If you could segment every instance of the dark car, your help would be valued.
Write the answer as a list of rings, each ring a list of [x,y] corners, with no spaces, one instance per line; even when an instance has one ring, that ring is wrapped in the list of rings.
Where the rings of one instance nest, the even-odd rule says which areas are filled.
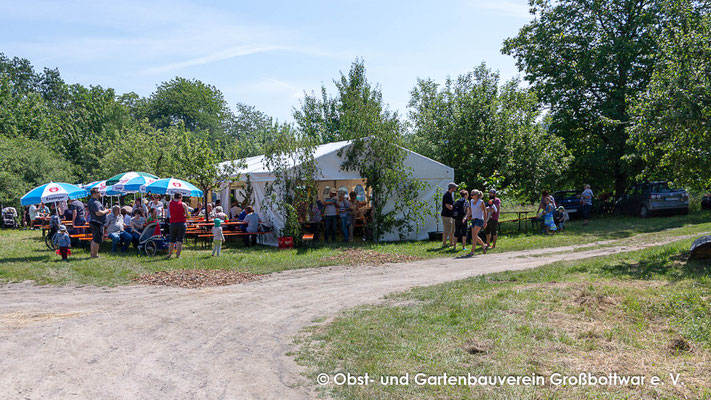
[[[582,215],[581,197],[579,192],[575,190],[565,190],[561,191],[557,191],[553,193],[553,196],[557,206],[563,206],[568,213],[571,218],[575,217],[577,215]]]
[[[707,194],[705,195],[704,195],[701,201],[701,209],[704,210],[711,210],[711,194]]]
[[[683,189],[674,189],[670,188],[667,182],[659,181],[661,182],[649,182],[636,184],[629,188],[620,199],[616,202],[614,210],[615,215],[638,215],[645,218],[653,214],[664,213],[688,213],[689,203],[689,194]]]

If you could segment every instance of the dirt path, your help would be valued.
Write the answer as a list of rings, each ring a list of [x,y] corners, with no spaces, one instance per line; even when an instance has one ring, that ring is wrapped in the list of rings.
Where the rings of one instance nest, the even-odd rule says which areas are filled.
[[[497,271],[532,268],[558,260],[572,260],[632,250],[662,243],[644,243],[628,246],[581,249],[577,246],[487,255],[468,259],[439,259],[375,267],[330,267],[290,271],[274,274],[260,281],[241,285],[197,290],[139,286],[112,288],[37,287],[29,283],[0,286],[0,399],[69,399],[73,398],[102,399],[243,399],[298,399],[314,397],[311,384],[300,374],[302,370],[287,353],[293,350],[291,339],[316,318],[330,315],[352,306],[380,301],[385,294],[424,285],[430,285]]]

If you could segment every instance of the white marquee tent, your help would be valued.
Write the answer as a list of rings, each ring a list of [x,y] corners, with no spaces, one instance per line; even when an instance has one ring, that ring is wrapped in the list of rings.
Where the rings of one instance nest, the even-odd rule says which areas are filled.
[[[264,166],[264,156],[254,156],[246,159],[246,167],[238,171],[234,178],[240,180],[224,186],[219,194],[221,203],[229,207],[231,194],[236,194],[248,175],[254,190],[254,207],[264,221],[269,220],[273,224],[274,232],[278,232],[284,225],[284,217],[269,210],[261,209],[265,194],[265,186],[268,182],[275,181],[275,176]],[[349,192],[359,185],[365,187],[364,181],[357,171],[345,171],[340,169],[344,159],[338,156],[339,151],[350,145],[350,141],[341,141],[318,146],[313,154],[322,175],[317,178],[320,196],[330,189],[339,189],[344,188]],[[419,199],[434,207],[433,197],[438,187],[444,192],[448,183],[454,180],[454,172],[452,168],[406,149],[407,153],[405,164],[411,170],[413,178],[422,180],[427,184],[426,189],[419,194]],[[427,239],[429,231],[435,231],[439,217],[428,217],[416,236],[414,232],[409,239]],[[277,243],[276,235],[266,235],[265,243],[273,245]],[[398,232],[393,232],[384,236],[384,240],[399,240]],[[389,202],[386,206],[386,210],[394,205]]]

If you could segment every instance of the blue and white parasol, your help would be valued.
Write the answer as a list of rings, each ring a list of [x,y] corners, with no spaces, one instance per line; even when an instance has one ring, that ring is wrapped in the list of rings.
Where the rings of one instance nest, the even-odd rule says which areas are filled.
[[[112,190],[121,192],[126,193],[136,193],[141,191],[141,187],[149,184],[156,181],[157,179],[152,178],[145,176],[138,176],[128,179],[121,179],[118,183],[112,185]]]
[[[88,192],[80,187],[66,183],[57,183],[51,182],[33,189],[26,194],[21,199],[21,203],[23,206],[41,203],[50,203],[63,201],[80,198],[88,196]]]
[[[171,195],[179,193],[185,196],[199,197],[203,197],[203,191],[199,189],[190,183],[179,179],[171,178],[166,178],[157,180],[149,184],[142,186],[140,190],[144,193],[148,193],[166,195]]]

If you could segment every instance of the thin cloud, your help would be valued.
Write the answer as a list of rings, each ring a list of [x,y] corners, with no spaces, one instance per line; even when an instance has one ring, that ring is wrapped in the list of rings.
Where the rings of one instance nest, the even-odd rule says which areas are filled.
[[[237,46],[212,53],[207,55],[194,58],[185,61],[163,65],[146,69],[142,72],[153,73],[167,72],[188,67],[207,64],[239,57],[256,54],[289,49],[287,47],[279,46]]]
[[[529,5],[527,0],[512,1],[504,0],[499,1],[495,0],[474,0],[471,4],[475,7],[483,11],[493,14],[524,19],[530,19],[531,15],[529,12]]]

